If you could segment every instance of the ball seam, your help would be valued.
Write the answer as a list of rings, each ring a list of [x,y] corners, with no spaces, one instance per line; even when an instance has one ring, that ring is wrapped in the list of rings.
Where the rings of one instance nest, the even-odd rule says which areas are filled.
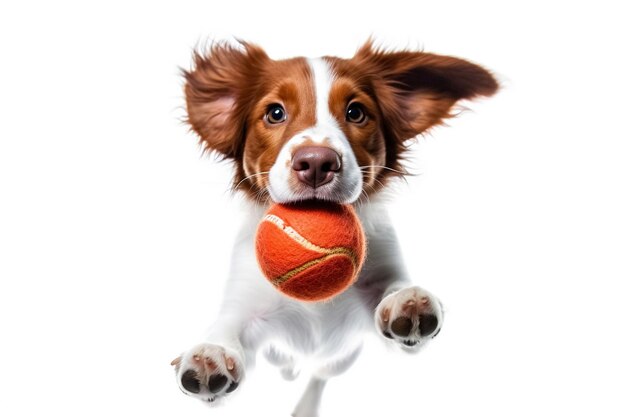
[[[356,254],[351,249],[343,247],[338,247],[328,248],[317,245],[311,242],[286,223],[283,219],[273,214],[266,214],[263,218],[261,222],[267,222],[277,227],[298,244],[311,251],[326,255],[316,259],[312,260],[292,269],[284,274],[276,278],[270,279],[270,281],[273,285],[278,286],[304,270],[334,256],[343,255],[347,256],[356,270],[358,264]]]
[[[356,264],[355,260],[349,250],[345,248],[337,248],[336,252],[328,254],[324,256],[307,262],[297,267],[278,277],[271,280],[271,283],[277,287],[290,279],[290,278],[307,269],[331,258],[340,256],[344,255],[348,257],[354,268],[356,268]]]

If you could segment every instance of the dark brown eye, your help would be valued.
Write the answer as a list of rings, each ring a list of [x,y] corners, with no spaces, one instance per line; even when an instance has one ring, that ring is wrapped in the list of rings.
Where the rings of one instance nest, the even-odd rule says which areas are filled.
[[[346,119],[348,122],[355,123],[359,124],[364,122],[366,118],[365,112],[361,104],[357,103],[351,103],[348,107],[346,111]]]
[[[285,110],[281,105],[277,104],[271,104],[268,108],[266,115],[266,120],[271,124],[276,124],[284,122],[286,119],[286,114]]]

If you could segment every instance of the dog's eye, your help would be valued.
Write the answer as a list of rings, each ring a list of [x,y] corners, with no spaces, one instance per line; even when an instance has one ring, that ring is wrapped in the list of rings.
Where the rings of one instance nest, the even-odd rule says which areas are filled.
[[[284,122],[286,119],[286,114],[285,110],[281,105],[277,104],[271,104],[268,108],[266,115],[266,120],[271,124],[276,124]]]
[[[364,122],[366,118],[365,112],[361,104],[357,103],[351,103],[348,107],[346,111],[346,119],[348,122],[355,123],[359,124]]]

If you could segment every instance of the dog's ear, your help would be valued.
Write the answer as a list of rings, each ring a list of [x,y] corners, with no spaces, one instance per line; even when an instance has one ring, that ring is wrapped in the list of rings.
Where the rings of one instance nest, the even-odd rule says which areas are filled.
[[[255,80],[263,65],[269,59],[265,52],[257,46],[241,42],[240,45],[215,44],[205,53],[195,52],[193,68],[189,71],[182,71],[186,80],[185,89],[188,121],[192,128],[200,137],[207,150],[217,152],[226,158],[237,158],[243,148],[245,121],[251,105],[250,100],[254,95]]]
[[[451,110],[456,102],[463,99],[470,99],[480,96],[490,96],[498,90],[498,83],[488,71],[477,65],[461,59],[427,53],[406,51],[390,52],[375,48],[370,40],[358,51],[353,59],[359,67],[368,69],[369,74],[373,80],[375,92],[383,115],[384,122],[388,131],[401,141],[412,138],[451,116]]]

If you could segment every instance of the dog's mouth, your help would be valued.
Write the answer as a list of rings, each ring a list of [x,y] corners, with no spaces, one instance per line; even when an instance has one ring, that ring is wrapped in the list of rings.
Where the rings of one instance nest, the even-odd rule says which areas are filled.
[[[272,187],[271,182],[268,187],[268,191],[271,198],[274,202],[281,203],[298,203],[308,201],[320,201],[341,204],[347,204],[355,202],[360,195],[361,191],[352,187],[348,188],[336,180],[332,183],[326,184],[315,188],[296,184],[289,190],[281,190],[277,187]]]
[[[291,202],[316,201],[324,201],[336,203],[347,203],[346,199],[342,197],[342,193],[339,193],[334,190],[331,184],[329,184],[316,188],[302,187],[300,188],[304,188],[295,192],[294,201],[288,201]]]

